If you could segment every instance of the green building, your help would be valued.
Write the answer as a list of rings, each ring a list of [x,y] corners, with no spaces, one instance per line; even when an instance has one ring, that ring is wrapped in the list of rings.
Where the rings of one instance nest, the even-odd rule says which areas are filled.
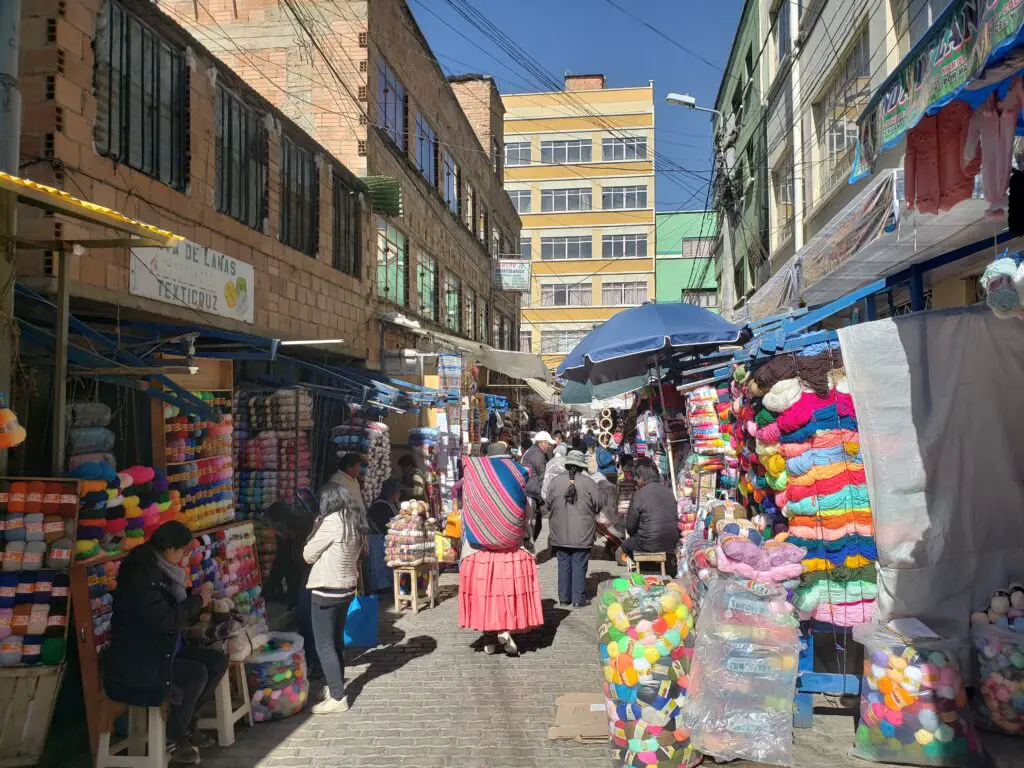
[[[714,245],[717,232],[716,214],[711,211],[685,211],[656,214],[656,297],[659,302],[674,302],[682,300],[709,308],[717,308],[717,289],[714,259]]]

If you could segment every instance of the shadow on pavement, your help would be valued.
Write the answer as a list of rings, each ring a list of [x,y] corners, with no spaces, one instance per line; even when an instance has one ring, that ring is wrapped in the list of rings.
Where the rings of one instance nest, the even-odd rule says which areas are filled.
[[[352,664],[360,666],[367,663],[368,667],[357,676],[346,683],[346,689],[350,702],[355,702],[367,684],[385,674],[397,671],[413,660],[430,654],[436,650],[438,645],[435,638],[425,635],[421,635],[412,638],[401,644],[370,650],[355,658]]]

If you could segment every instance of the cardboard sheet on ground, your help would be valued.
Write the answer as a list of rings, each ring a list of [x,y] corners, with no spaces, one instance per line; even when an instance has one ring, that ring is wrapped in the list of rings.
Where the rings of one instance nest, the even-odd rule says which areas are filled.
[[[599,693],[570,693],[558,697],[555,702],[557,708],[554,725],[548,731],[548,740],[570,740],[585,744],[600,743],[608,740],[608,719],[603,695]]]

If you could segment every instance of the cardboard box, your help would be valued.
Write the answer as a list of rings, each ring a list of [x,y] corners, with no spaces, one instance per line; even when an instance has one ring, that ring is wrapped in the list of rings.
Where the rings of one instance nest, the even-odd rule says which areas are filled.
[[[548,738],[552,740],[571,740],[583,744],[602,743],[608,741],[608,720],[604,697],[601,693],[573,693],[562,695],[556,699],[556,711],[555,722],[548,732]]]

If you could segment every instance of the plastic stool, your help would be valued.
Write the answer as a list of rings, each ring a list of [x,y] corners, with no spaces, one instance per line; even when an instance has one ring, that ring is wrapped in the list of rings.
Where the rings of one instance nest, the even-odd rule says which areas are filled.
[[[96,768],[166,768],[168,761],[166,750],[165,724],[161,707],[128,707],[129,726],[127,738],[111,744],[111,730],[100,733],[95,763]],[[108,720],[111,729],[114,718]]]
[[[227,747],[235,743],[235,723],[245,717],[249,726],[253,725],[251,705],[244,663],[239,661],[231,661],[226,673],[222,678],[215,690],[214,717],[198,718],[196,726],[200,729],[217,731],[218,746]],[[238,693],[243,702],[236,709],[232,703],[231,676],[234,675]]]

